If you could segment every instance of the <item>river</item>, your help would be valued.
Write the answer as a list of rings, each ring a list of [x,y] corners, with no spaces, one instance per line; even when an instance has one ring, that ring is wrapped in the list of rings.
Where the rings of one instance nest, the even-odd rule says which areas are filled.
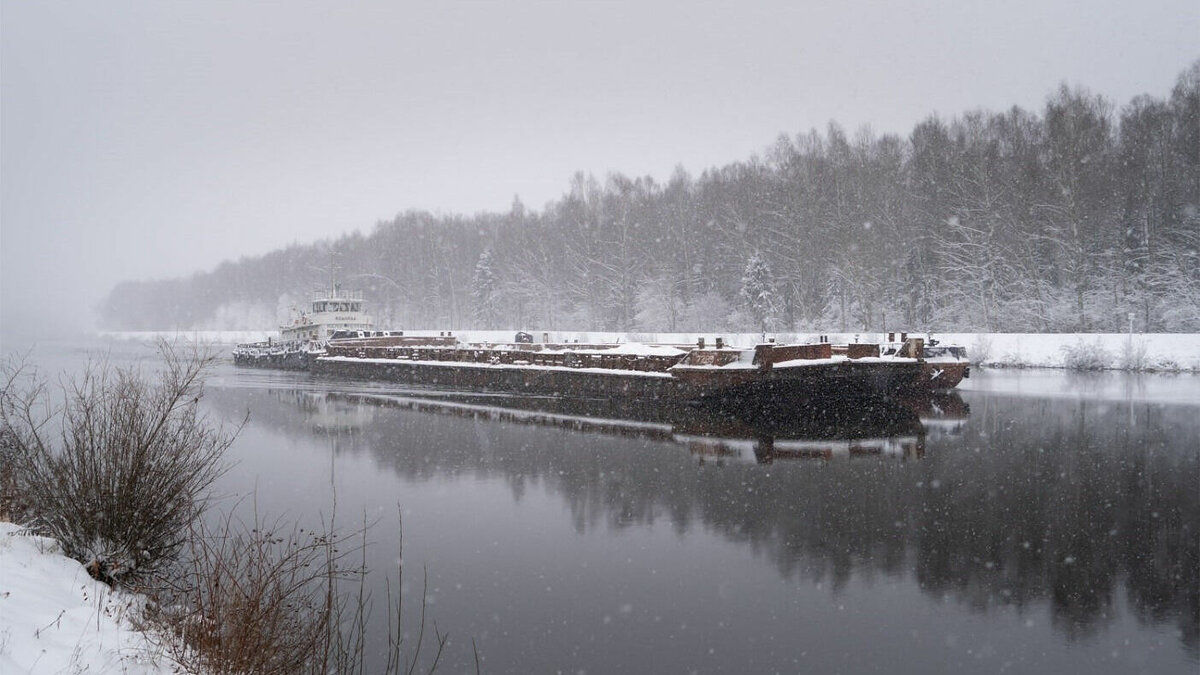
[[[215,488],[228,508],[245,508],[250,492],[258,512],[312,524],[335,515],[345,525],[372,520],[368,558],[377,612],[374,634],[385,633],[383,581],[403,550],[407,650],[415,643],[423,574],[428,574],[427,615],[450,638],[440,672],[474,672],[473,639],[484,673],[859,673],[999,672],[1195,673],[1200,664],[1200,378],[1194,375],[1076,374],[1054,371],[975,371],[954,395],[920,403],[880,424],[788,425],[770,430],[719,423],[696,412],[673,416],[560,407],[550,401],[450,400],[375,384],[315,380],[303,374],[237,369],[223,362],[209,380],[204,406],[217,419],[250,419],[228,454],[234,466]],[[37,347],[30,358],[49,370],[78,368],[85,346],[52,344]],[[148,356],[150,347],[112,342],[106,349],[115,363]]]

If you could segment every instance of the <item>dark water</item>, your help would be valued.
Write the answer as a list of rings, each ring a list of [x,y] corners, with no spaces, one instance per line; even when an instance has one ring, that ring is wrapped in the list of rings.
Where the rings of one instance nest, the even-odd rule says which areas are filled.
[[[258,510],[313,523],[336,510],[340,523],[372,518],[370,561],[379,582],[400,554],[396,509],[402,511],[407,629],[414,632],[423,568],[428,571],[428,614],[451,639],[441,672],[474,672],[473,637],[485,673],[670,673],[995,672],[1196,673],[1200,662],[1200,377],[977,372],[954,397],[921,403],[908,412],[872,411],[889,419],[878,424],[832,425],[737,426],[690,412],[663,415],[639,406],[601,407],[606,419],[587,419],[578,409],[511,410],[512,401],[419,402],[378,385],[314,381],[302,375],[220,367],[211,381],[206,403],[218,417],[235,418],[249,409],[250,421],[230,452],[237,465],[219,487],[230,496],[256,491]]]

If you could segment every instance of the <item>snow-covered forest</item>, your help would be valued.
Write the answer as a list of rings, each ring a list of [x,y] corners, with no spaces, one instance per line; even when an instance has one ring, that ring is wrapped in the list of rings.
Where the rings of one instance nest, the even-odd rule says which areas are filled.
[[[509,212],[461,216],[408,211],[363,233],[225,263],[189,278],[121,283],[100,307],[101,326],[113,329],[240,329],[272,327],[326,280],[331,258],[336,260],[343,286],[363,289],[379,326],[391,328],[548,328],[615,331],[896,330],[1043,332],[1124,332],[1133,313],[1136,331],[1200,333],[1200,65],[1197,60],[1165,97],[1141,96],[1119,107],[1101,96],[1065,85],[1049,96],[1042,110],[971,111],[950,119],[930,115],[904,137],[862,129],[850,134],[839,126],[778,139],[759,156],[692,175],[680,167],[664,184],[648,177],[574,175],[565,194],[538,212],[515,199]]]

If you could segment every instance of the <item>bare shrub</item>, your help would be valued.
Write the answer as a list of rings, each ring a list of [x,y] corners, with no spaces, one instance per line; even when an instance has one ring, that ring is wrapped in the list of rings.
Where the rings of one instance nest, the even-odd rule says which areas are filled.
[[[971,347],[968,352],[970,362],[974,365],[983,365],[987,363],[991,355],[991,340],[986,333],[978,333]]]
[[[338,534],[328,527],[316,532],[257,519],[250,526],[228,515],[213,529],[198,521],[176,574],[157,594],[159,609],[150,619],[173,639],[164,645],[187,672],[210,674],[254,673],[263,675],[286,674],[364,673],[371,599],[366,591],[366,523],[358,533]],[[415,672],[425,638],[425,596],[421,603],[421,625],[410,659],[403,658],[398,628],[402,606],[400,596],[392,597],[389,583],[389,641],[386,663],[380,673]],[[434,626],[433,655],[424,672],[435,672],[448,638]]]
[[[1123,343],[1121,353],[1118,362],[1119,367],[1124,370],[1132,370],[1137,371],[1146,370],[1151,366],[1148,357],[1148,350],[1146,342],[1142,339],[1135,343],[1131,338]]]
[[[93,575],[110,583],[142,580],[175,557],[186,539],[189,525],[205,505],[204,492],[223,471],[221,457],[238,432],[215,423],[197,411],[205,373],[215,357],[193,349],[183,352],[165,342],[159,343],[162,362],[155,381],[144,378],[138,367],[114,367],[105,360],[92,360],[79,377],[63,377],[58,397],[52,395],[45,381],[15,360],[3,363],[0,391],[0,421],[10,433],[13,480],[24,501],[32,530],[59,540],[66,554],[85,564]]]
[[[1064,355],[1064,367],[1071,370],[1103,370],[1109,368],[1112,362],[1112,356],[1099,341],[1092,343],[1085,343],[1082,339],[1073,345],[1065,345],[1061,348]]]
[[[1146,368],[1147,370],[1177,373],[1185,370],[1176,360],[1169,357],[1160,357],[1151,362]],[[1200,371],[1200,364],[1192,370]]]
[[[285,532],[278,525],[246,527],[228,518],[214,531],[198,521],[181,562],[181,573],[157,594],[162,608],[156,620],[179,639],[167,645],[176,660],[192,673],[279,673],[332,672],[327,666],[334,656],[329,635],[335,608],[334,581],[347,572],[338,568],[341,555],[330,536],[293,527]]]
[[[27,510],[16,482],[16,473],[14,468],[16,447],[11,429],[0,420],[0,520],[5,520],[11,522],[18,522],[25,519],[25,514]]]

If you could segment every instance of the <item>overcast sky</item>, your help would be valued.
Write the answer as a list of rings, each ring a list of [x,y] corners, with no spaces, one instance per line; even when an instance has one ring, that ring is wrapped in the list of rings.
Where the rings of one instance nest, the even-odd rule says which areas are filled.
[[[226,260],[372,227],[411,207],[445,213],[507,210],[515,194],[535,210],[564,193],[573,171],[667,177],[678,163],[693,173],[758,154],[780,133],[794,134],[835,120],[851,132],[861,125],[904,134],[931,112],[950,117],[970,109],[1039,108],[1061,81],[1086,86],[1121,105],[1142,92],[1165,98],[1179,73],[1200,55],[1200,3],[1195,0],[1087,2],[637,2],[334,2],[163,1],[37,2],[0,0],[0,318],[6,326],[39,321],[37,308],[84,320],[118,280],[184,276]]]

